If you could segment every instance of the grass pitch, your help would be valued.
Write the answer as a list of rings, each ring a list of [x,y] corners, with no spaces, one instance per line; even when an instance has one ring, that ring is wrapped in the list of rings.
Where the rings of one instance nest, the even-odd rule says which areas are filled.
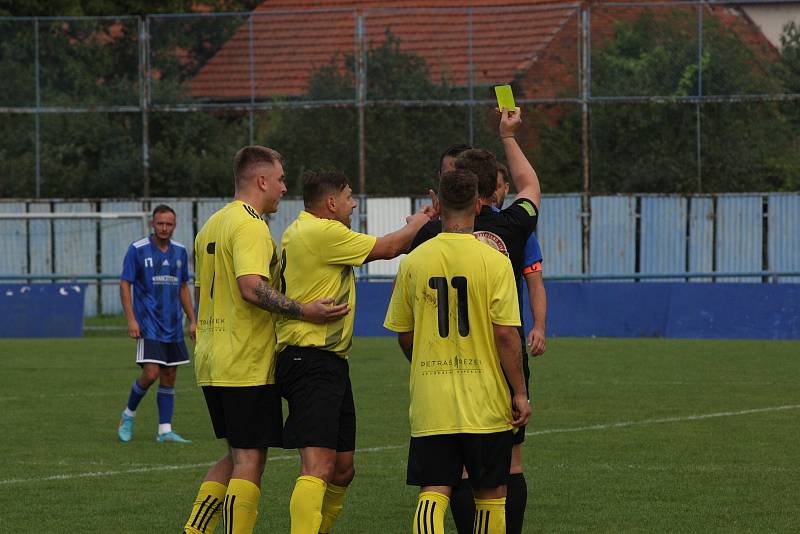
[[[773,342],[576,339],[550,339],[548,353],[532,362],[534,413],[524,449],[529,492],[525,532],[794,532],[800,523],[800,342]],[[0,532],[179,533],[206,467],[223,454],[223,444],[214,439],[203,400],[189,365],[179,369],[174,428],[195,442],[190,445],[159,444],[154,441],[157,419],[154,390],[140,405],[133,442],[124,445],[115,438],[117,421],[138,368],[134,364],[134,343],[121,333],[102,332],[106,336],[72,340],[0,340],[0,454]],[[404,486],[408,433],[407,410],[407,363],[391,338],[356,339],[350,365],[358,413],[357,475],[335,530],[339,533],[409,533],[417,489]],[[296,451],[271,450],[265,476],[257,532],[289,532],[288,501],[298,469]]]

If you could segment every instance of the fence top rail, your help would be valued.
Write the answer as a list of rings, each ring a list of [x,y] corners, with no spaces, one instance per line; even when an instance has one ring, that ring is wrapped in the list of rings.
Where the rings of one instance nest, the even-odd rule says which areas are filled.
[[[109,20],[115,21],[124,20],[139,20],[139,15],[117,15],[89,16],[83,15],[81,16],[0,16],[0,21],[84,21]]]
[[[31,213],[26,212],[24,213],[0,213],[0,219],[123,219],[121,218],[136,219],[149,218],[150,214],[147,212],[59,212],[55,213],[51,212]]]
[[[556,281],[583,281],[606,280],[645,279],[705,278],[740,278],[761,277],[765,278],[788,277],[800,277],[800,270],[790,270],[786,271],[709,272],[638,273],[612,274],[581,274],[544,276],[545,280]],[[119,274],[77,274],[54,273],[50,274],[10,274],[0,275],[0,282],[14,280],[52,280],[85,281],[119,280]],[[381,274],[356,275],[359,280],[394,280],[395,275]],[[194,273],[190,273],[190,279],[194,279]]]
[[[798,0],[752,0],[748,1],[738,0],[669,0],[649,2],[645,1],[634,1],[630,2],[620,1],[603,2],[602,0],[591,4],[589,9],[607,7],[656,7],[687,6],[685,7],[706,5],[733,6],[742,5],[751,6],[755,5],[788,4],[796,4]]]

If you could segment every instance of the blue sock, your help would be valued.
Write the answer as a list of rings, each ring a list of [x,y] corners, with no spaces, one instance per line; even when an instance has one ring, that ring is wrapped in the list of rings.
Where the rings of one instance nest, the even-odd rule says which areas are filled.
[[[135,412],[140,402],[147,392],[149,386],[144,388],[139,384],[137,378],[133,383],[129,397],[127,407],[130,412]]]
[[[159,413],[159,425],[171,424],[174,408],[175,388],[160,386],[157,392],[157,402]]]

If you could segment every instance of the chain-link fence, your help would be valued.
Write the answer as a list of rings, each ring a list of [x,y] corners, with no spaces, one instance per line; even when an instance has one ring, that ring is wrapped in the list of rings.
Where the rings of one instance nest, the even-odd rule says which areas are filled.
[[[162,15],[100,18],[0,18],[0,197],[225,196],[231,194],[230,163],[234,151],[246,143],[269,144],[285,154],[291,192],[297,193],[303,169],[334,166],[346,171],[358,192],[373,195],[414,195],[425,191],[435,177],[440,151],[453,143],[470,143],[499,151],[492,85],[511,83],[525,117],[520,143],[538,170],[546,193],[777,191],[800,189],[800,26],[788,24],[775,35],[765,31],[751,5],[722,2],[560,3],[498,8],[397,9],[277,11],[265,5],[251,13]]]

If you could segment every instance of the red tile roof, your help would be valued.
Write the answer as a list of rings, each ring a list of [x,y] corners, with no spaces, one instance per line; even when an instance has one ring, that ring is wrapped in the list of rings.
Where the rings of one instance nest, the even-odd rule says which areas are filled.
[[[243,24],[233,36],[190,82],[189,91],[193,97],[212,100],[249,101],[253,83],[256,99],[300,96],[306,91],[311,74],[320,67],[334,62],[342,69],[345,56],[354,53],[356,45],[355,12],[365,13],[365,41],[372,47],[385,41],[387,29],[399,40],[401,50],[416,53],[426,60],[432,81],[445,78],[454,85],[466,86],[469,78],[469,18],[465,6],[473,7],[472,24],[472,55],[477,85],[490,85],[519,79],[524,96],[531,98],[550,98],[558,96],[577,96],[578,34],[577,3],[559,1],[488,0],[468,2],[453,0],[432,1],[408,0],[302,0],[265,1],[253,12],[253,37],[254,78],[251,82],[248,24]],[[704,8],[749,44],[762,48],[767,54],[775,52],[755,25],[735,7],[714,6]],[[592,12],[592,37],[595,42],[613,35],[615,20],[634,18],[646,8],[632,7],[599,9],[594,5]],[[287,12],[300,9],[309,10],[301,13]]]

